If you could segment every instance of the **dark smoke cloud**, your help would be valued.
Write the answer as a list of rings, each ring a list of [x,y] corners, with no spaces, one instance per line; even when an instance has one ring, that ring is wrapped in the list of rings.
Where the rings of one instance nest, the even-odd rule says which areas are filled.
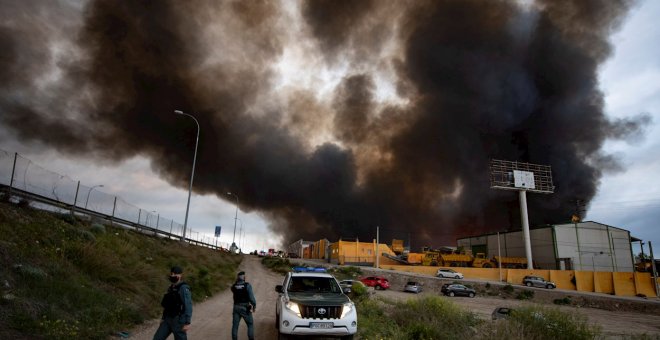
[[[118,162],[138,154],[149,157],[155,170],[172,184],[186,188],[196,127],[190,119],[172,114],[176,108],[195,114],[201,127],[194,191],[221,197],[229,190],[241,196],[241,210],[259,210],[285,239],[355,238],[371,240],[378,225],[383,239],[411,237],[414,246],[452,244],[455,237],[477,232],[519,228],[517,195],[488,189],[488,162],[492,158],[552,165],[556,191],[552,196],[528,195],[532,225],[568,221],[577,199],[587,202],[595,195],[602,172],[620,165],[601,150],[604,141],[638,135],[648,116],[626,121],[611,121],[603,114],[603,97],[598,88],[597,69],[612,51],[607,39],[627,15],[630,1],[576,1],[525,3],[510,1],[458,1],[404,2],[348,1],[270,2],[212,1],[114,2],[98,0],[77,7],[65,1],[22,2],[4,1],[0,29],[0,105],[2,126],[23,140],[46,143],[63,152]],[[291,46],[302,46],[304,62],[322,68],[343,65],[341,79],[329,93],[303,84],[282,85],[277,68]],[[398,100],[380,98],[383,74],[392,76]]]

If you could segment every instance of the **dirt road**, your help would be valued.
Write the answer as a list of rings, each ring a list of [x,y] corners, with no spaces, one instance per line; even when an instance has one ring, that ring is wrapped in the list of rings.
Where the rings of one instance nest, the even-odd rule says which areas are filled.
[[[255,321],[255,339],[277,339],[277,333],[274,326],[275,320],[275,305],[277,294],[274,289],[275,285],[281,284],[283,277],[270,271],[262,266],[259,258],[252,256],[246,256],[238,269],[246,271],[246,280],[252,285],[257,303],[257,311],[253,314]],[[233,303],[231,290],[227,290],[203,302],[195,304],[193,308],[193,315],[191,327],[188,334],[189,339],[216,339],[220,340],[231,339],[232,309]],[[159,324],[159,320],[152,320],[147,322],[141,327],[132,331],[129,339],[144,340],[151,340]],[[238,339],[247,339],[247,328],[244,322],[240,323]]]

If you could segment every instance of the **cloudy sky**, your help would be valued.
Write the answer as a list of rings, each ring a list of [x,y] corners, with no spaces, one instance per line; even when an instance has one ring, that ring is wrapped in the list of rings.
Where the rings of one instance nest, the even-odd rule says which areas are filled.
[[[380,225],[386,238],[420,235],[412,244],[448,243],[463,232],[490,232],[518,226],[516,196],[491,192],[486,177],[490,157],[553,165],[556,195],[530,198],[530,218],[538,223],[561,223],[569,219],[575,199],[588,200],[584,218],[630,230],[633,236],[655,243],[660,258],[660,238],[655,230],[660,219],[660,128],[660,50],[660,30],[654,21],[660,13],[658,1],[627,3],[584,1],[584,8],[559,8],[541,0],[538,8],[527,2],[495,2],[489,7],[477,2],[440,1],[411,8],[369,1],[304,4],[288,0],[254,6],[201,0],[195,9],[177,3],[157,8],[128,5],[116,9],[99,2],[30,2],[25,6],[2,0],[3,14],[0,42],[10,54],[0,61],[4,65],[0,118],[0,149],[18,153],[45,168],[121,198],[141,208],[183,224],[195,129],[187,117],[173,115],[174,108],[194,114],[201,122],[200,151],[188,225],[193,231],[211,236],[216,225],[224,228],[219,243],[232,243],[236,201],[225,192],[237,193],[240,205],[238,227],[245,229],[245,249],[267,249],[293,239],[326,236],[371,240]],[[197,19],[188,21],[181,12]]]

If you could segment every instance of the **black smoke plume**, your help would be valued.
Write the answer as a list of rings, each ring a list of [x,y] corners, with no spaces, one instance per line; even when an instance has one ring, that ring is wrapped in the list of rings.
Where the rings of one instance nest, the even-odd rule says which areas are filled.
[[[270,228],[287,239],[356,238],[370,241],[380,225],[382,239],[411,238],[413,246],[453,244],[456,237],[481,232],[520,228],[516,194],[489,189],[489,159],[515,160],[552,166],[556,191],[553,195],[529,195],[531,225],[569,221],[577,199],[588,202],[595,195],[603,172],[620,165],[601,150],[605,141],[638,134],[649,116],[630,121],[610,121],[605,115],[597,77],[598,66],[612,53],[608,38],[619,26],[633,3],[624,0],[526,1],[441,0],[424,2],[332,1],[275,2],[267,1],[91,1],[81,4],[64,1],[2,1],[0,28],[0,120],[4,129],[23,141],[44,143],[66,153],[120,161],[136,155],[148,156],[157,172],[174,185],[186,188],[196,127],[191,120],[172,114],[176,108],[194,114],[202,126],[194,188],[198,194],[238,193],[242,211],[260,211],[269,218]],[[310,82],[285,82],[281,65],[306,65]]]

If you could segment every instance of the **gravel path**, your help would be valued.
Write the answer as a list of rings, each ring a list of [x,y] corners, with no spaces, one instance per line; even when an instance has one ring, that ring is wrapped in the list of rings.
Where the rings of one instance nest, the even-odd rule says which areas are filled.
[[[272,272],[261,265],[260,258],[253,256],[244,256],[244,259],[238,268],[246,272],[247,280],[252,286],[257,302],[257,311],[253,314],[255,321],[255,339],[277,339],[277,333],[274,326],[275,320],[275,305],[277,294],[274,289],[275,285],[282,283],[283,276]],[[193,307],[193,315],[191,327],[188,333],[188,339],[215,339],[220,340],[231,339],[232,309],[233,303],[231,291],[229,289],[201,303],[196,303]],[[149,321],[131,332],[130,339],[141,340],[151,340],[158,326],[160,319]],[[247,328],[243,320],[239,328],[238,339],[247,339]],[[168,339],[174,339],[171,335]],[[168,288],[164,285],[163,289]]]

